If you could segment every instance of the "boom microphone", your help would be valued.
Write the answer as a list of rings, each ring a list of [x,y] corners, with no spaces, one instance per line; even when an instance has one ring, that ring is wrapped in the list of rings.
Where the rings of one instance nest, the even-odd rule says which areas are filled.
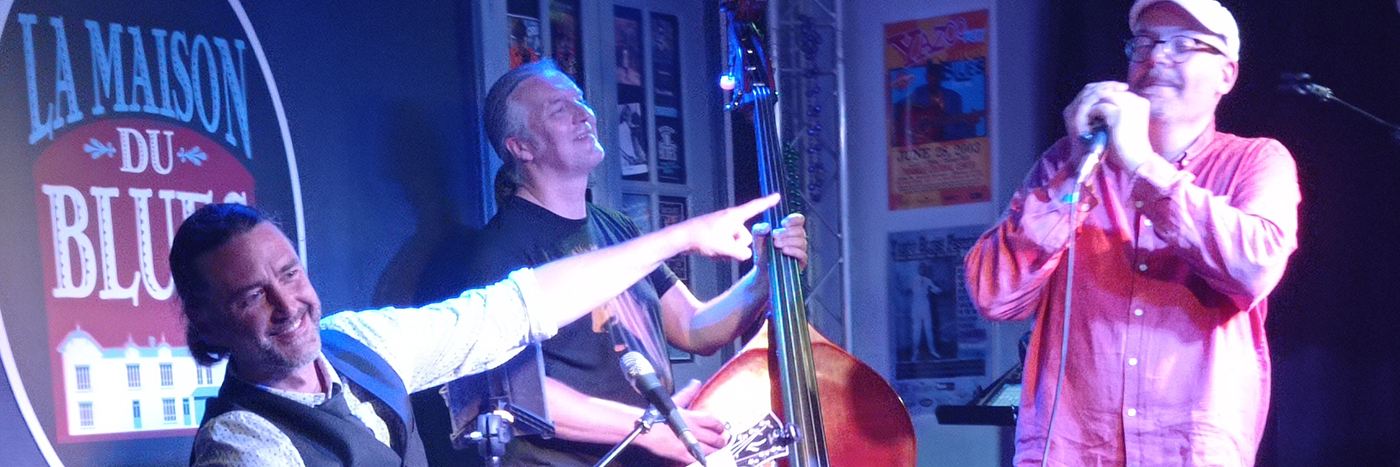
[[[659,381],[653,367],[642,354],[636,351],[629,351],[622,356],[620,363],[624,372],[633,383],[637,390],[660,412],[676,435],[684,444],[689,452],[702,466],[707,465],[703,451],[700,447],[698,441],[681,416],[670,396]]]

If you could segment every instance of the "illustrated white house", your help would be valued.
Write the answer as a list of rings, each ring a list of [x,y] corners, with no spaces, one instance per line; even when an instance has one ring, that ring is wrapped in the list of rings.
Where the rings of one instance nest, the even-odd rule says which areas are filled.
[[[224,377],[226,361],[208,367],[197,365],[186,347],[173,347],[163,338],[148,337],[146,346],[138,346],[129,335],[127,342],[117,347],[104,347],[90,334],[78,326],[67,334],[56,348],[62,359],[68,433],[74,436],[197,428],[203,416],[206,400],[215,396]]]

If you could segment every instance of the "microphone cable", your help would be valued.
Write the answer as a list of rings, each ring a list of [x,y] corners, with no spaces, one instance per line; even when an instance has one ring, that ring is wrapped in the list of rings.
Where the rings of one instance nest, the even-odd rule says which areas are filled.
[[[1089,144],[1090,149],[1084,158],[1077,176],[1075,186],[1070,198],[1074,206],[1067,255],[1068,262],[1062,326],[1062,334],[1055,390],[1052,399],[1051,413],[1047,425],[1044,448],[1042,454],[1041,467],[1047,467],[1052,435],[1057,415],[1061,391],[1064,384],[1064,378],[1068,348],[1074,276],[1075,257],[1078,230],[1081,225],[1078,221],[1078,208],[1084,184],[1099,162],[1106,145],[1108,137],[1107,129],[1103,122],[1097,120],[1092,123],[1091,131],[1078,136],[1082,142]]]

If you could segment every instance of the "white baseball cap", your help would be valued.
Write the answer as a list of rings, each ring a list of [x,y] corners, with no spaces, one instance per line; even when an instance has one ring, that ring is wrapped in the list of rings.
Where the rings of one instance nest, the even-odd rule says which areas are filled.
[[[1210,32],[1215,36],[1207,36],[1205,41],[1219,49],[1227,57],[1234,62],[1239,60],[1240,41],[1238,24],[1232,14],[1216,0],[1137,0],[1131,8],[1129,16],[1129,23],[1130,29],[1136,32],[1141,13],[1148,7],[1155,4],[1166,2],[1174,3],[1182,8]]]

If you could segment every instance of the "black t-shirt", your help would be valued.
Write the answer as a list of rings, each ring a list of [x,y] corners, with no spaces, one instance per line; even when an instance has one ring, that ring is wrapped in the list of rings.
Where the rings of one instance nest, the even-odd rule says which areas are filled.
[[[634,390],[618,364],[625,350],[639,350],[652,362],[664,384],[671,386],[664,336],[661,329],[659,297],[677,283],[676,277],[664,264],[642,281],[589,315],[561,328],[558,334],[542,344],[547,375],[587,395],[643,407],[648,403]],[[470,241],[471,251],[461,255],[447,254],[437,260],[449,259],[457,264],[429,268],[434,277],[424,277],[426,295],[452,296],[464,289],[497,282],[516,269],[538,265],[567,256],[620,243],[640,235],[638,228],[628,217],[616,211],[589,204],[587,219],[570,220],[521,198],[512,197],[503,202],[489,224]],[[510,445],[503,465],[591,466],[613,446],[534,437],[519,437]],[[660,460],[639,447],[631,447],[612,465],[658,465]]]

